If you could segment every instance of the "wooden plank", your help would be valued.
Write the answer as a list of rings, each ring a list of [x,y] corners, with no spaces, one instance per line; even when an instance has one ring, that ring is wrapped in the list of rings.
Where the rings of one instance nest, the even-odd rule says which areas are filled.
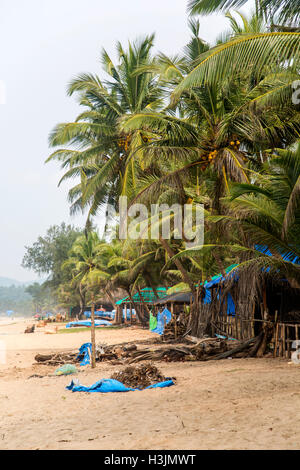
[[[285,357],[286,355],[286,341],[285,330],[285,326],[283,323],[282,328],[282,332],[283,330],[282,337],[282,341],[283,345],[282,356]]]
[[[279,326],[277,322],[276,324],[275,329],[275,337],[274,350],[274,354],[273,352],[274,357],[277,357],[278,340],[278,330]]]
[[[287,352],[286,357],[289,358],[290,358],[291,347],[290,340],[290,329],[291,327],[287,326],[289,327],[286,327],[287,344]]]

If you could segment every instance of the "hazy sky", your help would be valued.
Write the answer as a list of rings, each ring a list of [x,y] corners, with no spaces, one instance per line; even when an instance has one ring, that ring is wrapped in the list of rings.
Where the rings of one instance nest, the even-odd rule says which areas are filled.
[[[127,39],[156,32],[156,50],[171,54],[179,52],[189,39],[186,10],[187,0],[115,0],[111,2],[105,0],[0,0],[0,150],[1,166],[0,199],[1,203],[0,250],[0,276],[11,277],[24,281],[35,279],[35,274],[22,269],[20,265],[24,252],[24,245],[30,245],[52,225],[67,221],[81,226],[84,217],[70,218],[67,197],[67,186],[57,188],[60,171],[56,163],[43,164],[50,152],[48,145],[48,133],[58,122],[71,121],[80,111],[75,99],[66,96],[66,87],[71,78],[82,72],[101,73],[99,61],[100,50],[103,45],[112,56],[116,40],[126,43]],[[229,26],[222,14],[201,18],[200,36],[210,42],[223,30]],[[6,98],[4,103],[3,91],[4,87]]]

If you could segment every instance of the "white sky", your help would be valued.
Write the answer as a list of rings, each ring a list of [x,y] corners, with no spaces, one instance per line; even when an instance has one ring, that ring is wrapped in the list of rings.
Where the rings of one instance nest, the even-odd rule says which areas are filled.
[[[156,49],[170,55],[179,52],[189,39],[186,10],[187,0],[115,0],[111,3],[107,0],[0,0],[0,147],[1,169],[0,197],[1,205],[0,252],[0,275],[26,281],[36,278],[35,274],[20,267],[25,245],[30,245],[52,225],[64,221],[82,225],[84,217],[70,218],[66,185],[58,189],[57,183],[61,173],[56,163],[43,164],[50,152],[48,145],[48,134],[58,122],[71,121],[80,111],[75,99],[66,96],[66,87],[70,79],[82,72],[101,73],[99,61],[100,51],[103,45],[112,56],[115,42],[119,40],[125,45],[128,39],[132,40],[141,35],[156,33]],[[222,14],[201,18],[200,37],[212,43],[220,32],[228,28],[228,22]],[[6,98],[3,104],[3,92],[6,88]]]

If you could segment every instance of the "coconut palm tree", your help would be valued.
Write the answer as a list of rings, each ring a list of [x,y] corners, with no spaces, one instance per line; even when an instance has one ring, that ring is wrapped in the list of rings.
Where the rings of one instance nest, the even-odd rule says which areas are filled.
[[[55,160],[61,162],[63,169],[67,169],[60,182],[67,179],[80,177],[80,183],[70,190],[69,195],[73,212],[89,206],[91,215],[95,214],[98,208],[108,203],[117,205],[117,198],[120,193],[130,191],[130,183],[134,186],[135,172],[135,166],[141,165],[141,154],[137,152],[132,156],[135,151],[147,138],[147,134],[139,131],[128,133],[121,132],[118,125],[120,119],[125,115],[129,115],[147,109],[158,109],[161,104],[162,92],[153,73],[148,71],[136,73],[138,69],[152,63],[151,50],[153,46],[154,34],[129,44],[126,51],[118,41],[117,50],[119,64],[115,65],[105,50],[102,51],[102,63],[104,71],[108,75],[108,80],[102,80],[97,76],[86,74],[81,75],[70,83],[68,90],[69,95],[79,94],[81,106],[85,108],[73,123],[59,124],[50,135],[50,145],[54,147],[68,144],[68,148],[59,148],[46,161]],[[132,162],[127,166],[128,158]]]
[[[273,271],[285,275],[292,287],[300,287],[300,196],[300,141],[295,148],[287,150],[277,149],[275,154],[265,167],[266,174],[258,176],[257,184],[247,185],[233,185],[230,200],[231,217],[235,218],[246,236],[241,239],[245,242],[242,245],[236,241],[236,249],[240,245],[254,251],[244,265],[269,265]],[[268,257],[272,254],[271,259]]]
[[[296,24],[300,17],[299,4],[298,0],[255,0],[256,14],[263,13],[270,18],[277,17],[279,21],[288,22],[292,22]],[[218,11],[227,11],[231,8],[239,8],[248,2],[250,0],[189,0],[188,7],[189,10],[192,15],[199,14],[209,14]]]
[[[64,263],[63,268],[70,268],[72,271],[74,282],[80,283],[82,289],[85,289],[86,295],[90,297],[91,307],[91,332],[92,354],[92,368],[95,368],[96,347],[95,342],[95,296],[99,289],[99,278],[103,278],[108,277],[107,273],[101,271],[97,265],[97,248],[100,242],[99,235],[95,232],[88,232],[87,234],[79,237],[75,242],[69,254],[69,259]]]
[[[274,276],[285,276],[292,287],[300,287],[300,181],[300,141],[295,148],[287,149],[277,149],[270,159],[264,166],[263,172],[255,174],[253,184],[231,184],[230,195],[226,200],[228,211],[227,215],[211,216],[209,222],[218,224],[230,233],[231,239],[227,244],[220,244],[219,248],[240,260],[237,269],[241,270],[249,270],[253,273],[259,274],[268,267],[268,271]],[[215,249],[217,245],[212,244],[190,250],[182,251],[177,257],[191,256],[204,251]]]
[[[231,80],[235,77],[239,77],[251,70],[252,79],[256,83],[269,73],[290,72],[298,74],[300,62],[300,33],[296,32],[263,32],[261,33],[244,33],[234,37],[225,43],[219,44],[205,53],[199,56],[197,65],[181,82],[176,88],[173,93],[173,103],[177,100],[184,91],[191,90],[195,87],[206,85],[220,84],[227,80]]]

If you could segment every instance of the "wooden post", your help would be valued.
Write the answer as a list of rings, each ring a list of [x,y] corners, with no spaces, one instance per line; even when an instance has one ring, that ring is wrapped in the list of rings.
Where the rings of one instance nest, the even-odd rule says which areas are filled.
[[[175,339],[177,339],[177,321],[176,316],[174,312],[174,303],[171,303],[171,310],[172,318],[174,322],[174,327]]]
[[[132,326],[132,304],[130,301],[130,323]]]
[[[279,350],[278,355],[281,357],[283,355],[282,351],[283,351],[282,334],[282,325],[280,324],[278,324],[278,328],[279,334],[278,333],[279,339],[278,338],[279,344]]]
[[[278,311],[276,311],[275,314],[275,334],[274,345],[274,349],[273,356],[276,357],[277,357],[277,353],[278,337],[278,321],[277,323],[278,317]]]
[[[92,296],[91,315],[91,334],[92,352],[91,363],[91,367],[94,368],[96,367],[96,353],[95,334],[95,308],[94,295]]]
[[[291,349],[290,338],[290,327],[288,326],[286,327],[287,337],[287,358],[290,358]]]
[[[125,312],[124,323],[127,324],[127,303],[125,303]]]
[[[282,356],[285,357],[286,353],[286,339],[285,330],[285,326],[284,324],[282,325],[283,331],[282,339],[283,345],[283,352]]]

